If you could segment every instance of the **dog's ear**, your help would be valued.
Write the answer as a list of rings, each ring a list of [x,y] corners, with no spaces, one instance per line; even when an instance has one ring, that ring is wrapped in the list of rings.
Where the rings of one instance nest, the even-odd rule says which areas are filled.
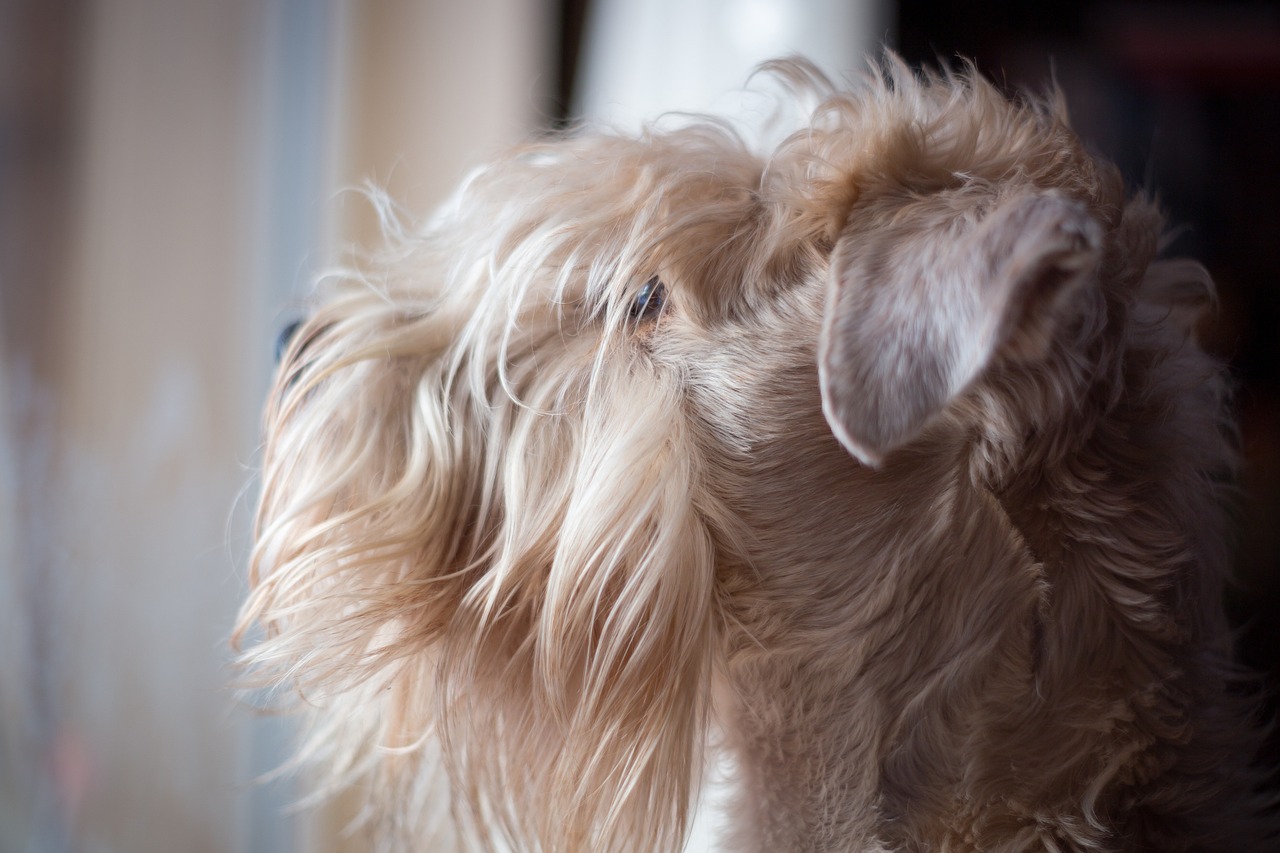
[[[923,233],[910,217],[899,217],[887,226],[871,227],[854,211],[834,247],[829,272],[824,320],[819,349],[819,373],[824,412],[835,435],[856,458],[872,467],[880,464],[887,453],[911,440],[999,356],[1032,360],[1046,351],[1056,323],[1074,292],[1095,272],[1102,232],[1084,205],[1055,193],[1037,191],[1001,201],[974,226],[957,216],[948,221],[935,217],[935,229]]]

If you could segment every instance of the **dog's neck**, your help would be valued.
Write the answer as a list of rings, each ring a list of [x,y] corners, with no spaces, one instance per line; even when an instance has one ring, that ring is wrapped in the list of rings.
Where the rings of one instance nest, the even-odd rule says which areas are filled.
[[[1247,754],[1247,730],[1224,731],[1215,719],[1235,712],[1221,678],[1229,641],[1213,586],[1225,560],[1217,495],[1197,471],[1225,478],[1230,459],[1210,444],[1195,450],[1198,467],[1164,465],[1190,433],[1212,435],[1212,423],[1195,430],[1158,414],[1171,406],[1157,383],[1135,375],[1128,384],[1149,392],[1124,398],[1057,463],[1038,456],[996,486],[975,475],[962,441],[941,438],[899,454],[880,472],[841,462],[837,453],[793,440],[781,477],[756,479],[774,492],[737,507],[755,549],[723,574],[737,607],[725,615],[726,662],[718,708],[738,767],[739,825],[736,850],[982,849],[997,839],[1022,838],[1033,848],[1044,838],[1110,843],[1116,831],[1157,839],[1213,830],[1223,805],[1193,813],[1142,800],[1149,786],[1239,787],[1226,801],[1247,804],[1251,777],[1223,778],[1215,756]],[[773,526],[766,508],[798,506],[815,495],[850,495],[847,505],[828,500]],[[782,446],[768,448],[768,458],[787,457]]]
[[[948,466],[918,458],[891,472],[860,471],[851,485],[858,513],[876,516],[872,525],[851,516],[843,538],[824,549],[788,530],[777,541],[804,541],[807,553],[828,550],[828,560],[799,562],[780,550],[769,558],[758,554],[753,570],[742,575],[758,602],[732,614],[725,715],[728,743],[740,762],[740,790],[757,825],[742,828],[742,849],[837,849],[849,839],[889,843],[884,828],[898,826],[918,837],[920,822],[937,822],[956,809],[949,793],[962,774],[973,770],[946,763],[974,733],[972,720],[1000,721],[987,696],[1030,698],[1035,689],[1032,658],[1043,591],[1038,565],[994,498]],[[913,480],[926,485],[927,509],[904,497]],[[751,519],[763,548],[772,540],[765,519]],[[827,518],[814,521],[827,531],[835,529]]]

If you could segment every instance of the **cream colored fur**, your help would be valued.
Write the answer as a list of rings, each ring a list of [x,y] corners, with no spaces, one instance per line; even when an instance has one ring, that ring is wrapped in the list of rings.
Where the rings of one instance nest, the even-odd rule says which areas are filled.
[[[293,342],[270,401],[252,592],[237,633],[265,629],[244,657],[262,681],[295,689],[312,723],[303,753],[338,784],[361,783],[384,846],[425,850],[440,818],[459,843],[552,851],[677,851],[688,826],[712,714],[738,767],[729,851],[1244,851],[1264,848],[1248,709],[1234,697],[1230,642],[1219,601],[1225,570],[1224,508],[1235,466],[1220,367],[1197,348],[1192,328],[1213,287],[1198,264],[1156,259],[1164,223],[1149,199],[1126,196],[1116,169],[1084,151],[1059,100],[1011,102],[974,73],[915,76],[892,59],[844,91],[798,61],[771,70],[817,104],[809,124],[762,157],[714,121],[631,138],[588,132],[527,145],[476,174],[427,226],[410,232],[389,219],[386,254],[330,288]],[[667,290],[662,311],[639,311],[635,296],[656,276]]]

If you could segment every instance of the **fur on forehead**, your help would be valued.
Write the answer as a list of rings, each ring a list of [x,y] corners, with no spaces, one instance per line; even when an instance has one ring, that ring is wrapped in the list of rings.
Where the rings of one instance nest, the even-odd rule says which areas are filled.
[[[957,194],[956,209],[972,210],[971,196],[1046,187],[1083,202],[1109,227],[1117,224],[1124,201],[1122,183],[1115,169],[1092,159],[1068,127],[1065,106],[1056,91],[1042,100],[1011,100],[973,71],[917,74],[891,56],[855,81],[852,89],[838,87],[810,65],[799,60],[769,63],[764,70],[782,82],[796,102],[813,105],[800,126],[771,152],[762,152],[737,128],[713,118],[689,120],[673,128],[651,127],[637,137],[584,129],[571,136],[530,143],[474,174],[422,232],[406,234],[391,249],[401,256],[385,267],[394,282],[397,267],[416,277],[426,268],[445,271],[441,280],[401,282],[424,299],[477,309],[470,329],[510,327],[519,318],[553,311],[572,326],[607,318],[606,328],[623,326],[629,301],[646,281],[657,275],[672,289],[672,298],[695,323],[707,324],[768,297],[779,288],[827,262],[827,252],[856,206],[949,190]]]
[[[917,194],[970,187],[981,191],[999,185],[1021,188],[1051,188],[1076,199],[1112,208],[1110,219],[1114,219],[1124,198],[1118,173],[1108,165],[1104,174],[1070,129],[1064,100],[1056,90],[1041,100],[1005,96],[967,64],[962,72],[914,72],[891,56],[847,91],[826,87],[808,125],[783,142],[772,159],[776,190],[815,220],[828,222],[827,237],[834,237],[855,202],[879,194]],[[806,67],[775,63],[768,66],[798,86],[831,87]]]

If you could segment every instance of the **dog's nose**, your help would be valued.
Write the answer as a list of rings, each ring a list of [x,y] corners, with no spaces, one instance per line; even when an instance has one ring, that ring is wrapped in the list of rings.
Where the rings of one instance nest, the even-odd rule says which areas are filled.
[[[276,365],[281,362],[293,338],[302,324],[302,319],[295,319],[284,326],[279,333],[276,339],[274,349],[274,354]]]

